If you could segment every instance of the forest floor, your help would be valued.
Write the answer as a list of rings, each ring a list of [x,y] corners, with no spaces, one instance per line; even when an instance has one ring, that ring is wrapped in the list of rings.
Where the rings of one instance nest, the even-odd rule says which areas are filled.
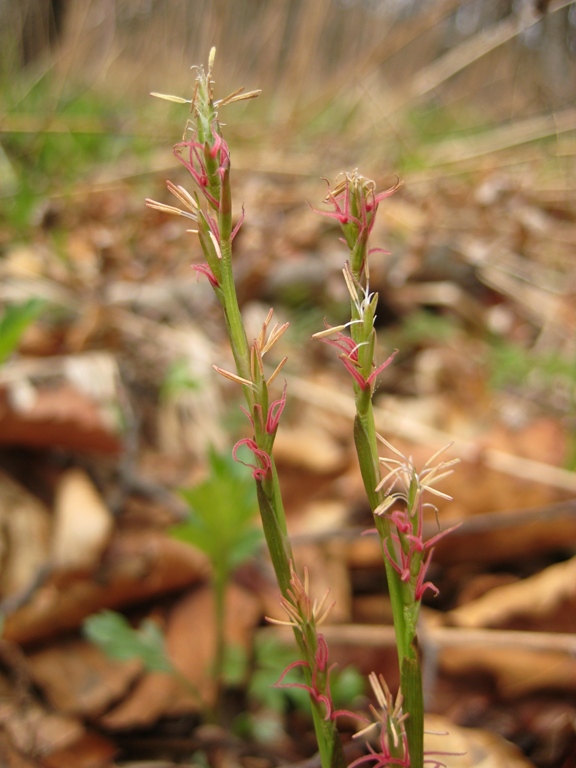
[[[263,617],[281,615],[277,591],[264,553],[237,570],[227,594],[227,641],[242,651],[245,664],[227,688],[218,725],[211,724],[182,683],[162,671],[146,671],[140,661],[111,659],[82,635],[83,621],[105,608],[120,611],[136,627],[151,618],[161,627],[172,664],[211,702],[215,694],[211,671],[215,629],[209,571],[204,555],[169,534],[187,510],[178,489],[192,487],[205,476],[209,447],[227,455],[246,431],[236,386],[216,375],[211,366],[231,367],[221,316],[208,285],[190,267],[202,258],[194,235],[186,234],[182,220],[143,208],[144,197],[166,200],[165,177],[186,184],[180,169],[132,175],[117,164],[59,194],[39,198],[27,232],[5,217],[0,225],[0,300],[3,306],[41,297],[43,305],[0,372],[0,579],[4,625],[0,649],[0,763],[10,768],[166,768],[175,764],[264,768],[311,759],[315,746],[305,705],[271,685],[293,657],[289,637]],[[534,146],[474,158],[405,174],[401,190],[381,204],[372,244],[391,252],[372,254],[371,289],[379,292],[378,343],[382,360],[398,348],[396,359],[381,375],[375,396],[378,429],[419,467],[442,446],[462,461],[441,488],[454,501],[440,500],[426,523],[430,534],[459,522],[460,527],[437,544],[429,574],[441,593],[425,598],[420,629],[430,730],[450,733],[437,749],[467,754],[443,758],[447,766],[569,768],[576,765],[576,338],[575,272],[576,216],[572,176],[561,172],[575,148]],[[346,255],[333,222],[310,209],[322,208],[325,186],[304,158],[232,150],[235,207],[247,212],[233,255],[246,325],[257,334],[271,306],[278,322],[291,322],[277,354],[286,356],[287,404],[274,449],[298,563],[308,567],[315,595],[329,589],[336,606],[324,631],[339,672],[352,664],[364,676],[376,670],[395,688],[394,646],[379,545],[365,530],[372,527],[354,452],[353,401],[348,375],[330,348],[311,339],[312,334],[346,318],[346,291],[341,272]],[[343,725],[350,761],[363,753],[352,721]],[[366,708],[366,695],[341,685],[347,709]]]

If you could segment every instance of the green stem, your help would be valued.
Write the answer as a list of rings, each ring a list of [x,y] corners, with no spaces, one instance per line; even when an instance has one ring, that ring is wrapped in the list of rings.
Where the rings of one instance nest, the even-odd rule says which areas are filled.
[[[221,277],[222,304],[224,311],[226,326],[238,374],[245,379],[250,380],[250,351],[235,288],[232,266],[232,244],[230,239],[223,239],[220,245],[222,254]],[[250,388],[244,387],[245,396],[251,408],[253,399]]]
[[[363,413],[357,412],[354,428],[355,443],[365,490],[373,512],[382,501],[381,495],[375,490],[379,482],[380,478],[377,460],[377,446],[372,405],[370,400],[367,405],[363,403]],[[407,635],[406,619],[402,591],[402,584],[399,575],[390,562],[384,551],[387,546],[391,536],[390,525],[387,519],[379,515],[374,515],[375,523],[381,543],[393,616],[399,665],[407,654],[410,639]]]
[[[272,456],[270,474],[262,481],[257,481],[257,495],[264,533],[273,566],[282,595],[287,598],[290,585],[291,573],[290,566],[294,559],[288,534],[280,487],[274,460]],[[240,311],[232,273],[230,240],[221,243],[222,259],[222,278],[221,285],[226,323],[238,374],[243,378],[251,381],[250,358],[250,351]],[[325,720],[320,705],[312,700],[312,711],[322,768],[345,768],[346,763],[339,734],[333,720]],[[306,674],[308,684],[312,685],[311,674],[315,661],[314,652],[303,640],[300,631],[295,629],[295,636],[302,656],[308,663],[309,667]],[[256,400],[256,393],[248,386],[243,387],[248,406],[251,412]],[[258,446],[268,452],[270,446]]]
[[[392,545],[390,523],[386,518],[375,513],[374,520],[381,543],[393,618],[405,711],[410,714],[405,723],[411,768],[423,768],[423,702],[422,679],[417,648],[413,595],[407,593],[399,574],[392,564],[386,548]],[[356,414],[354,428],[355,443],[364,486],[373,513],[383,500],[383,493],[376,490],[381,478],[375,422],[372,401],[372,392],[370,386],[363,389],[356,384]],[[352,326],[353,337],[357,344],[374,340],[373,334],[370,339],[363,338],[362,325],[358,323]],[[351,318],[357,317],[356,307],[352,303]],[[365,376],[373,363],[369,359]]]
[[[274,435],[264,434],[264,429],[256,417],[256,406],[261,417],[265,418],[268,411],[268,390],[261,371],[251,369],[261,364],[261,359],[253,362],[238,302],[232,267],[232,202],[231,198],[229,156],[223,156],[216,145],[220,137],[220,128],[212,99],[211,70],[214,58],[214,48],[210,55],[207,75],[200,69],[193,104],[198,141],[204,146],[203,162],[208,179],[209,205],[218,212],[218,242],[209,244],[208,239],[215,240],[214,233],[206,216],[198,217],[208,263],[216,267],[213,271],[218,283],[216,292],[224,311],[226,325],[238,376],[247,382],[243,387],[249,414],[254,417],[254,439],[259,450],[270,456],[271,467],[263,479],[256,482],[258,501],[265,537],[282,595],[289,600],[293,555],[289,539],[277,472],[271,455]],[[312,699],[313,719],[318,742],[322,768],[346,768],[339,734],[332,719],[326,720],[320,704]],[[215,576],[214,587],[217,634],[216,667],[217,685],[221,686],[224,657],[224,618],[225,580]],[[294,630],[303,659],[308,663],[304,674],[311,688],[317,645],[317,634],[311,642],[305,639],[300,630]]]
[[[273,463],[270,477],[264,482],[257,482],[257,494],[264,532],[273,566],[282,595],[287,598],[290,585],[290,564],[294,562],[291,545],[286,532],[286,523],[281,498],[277,474]],[[333,720],[326,720],[319,704],[311,699],[313,720],[318,745],[322,768],[345,768],[346,763],[339,734]],[[305,671],[306,683],[312,685],[311,671],[315,663],[314,655],[316,650],[315,643],[306,642],[299,628],[295,628],[294,633],[302,658],[306,660],[309,666]]]
[[[264,488],[263,483],[258,480],[256,484],[258,501],[264,533],[272,563],[282,595],[286,597],[289,589],[291,576],[290,567],[293,557],[290,541],[284,530],[285,522],[279,514],[275,504],[275,492],[271,498]],[[273,479],[275,486],[278,480]]]
[[[322,768],[346,768],[346,761],[340,737],[333,721],[325,719],[320,707],[316,702],[312,701],[312,714]]]
[[[423,768],[424,750],[423,742],[424,734],[424,714],[422,680],[421,669],[415,645],[416,637],[411,647],[413,658],[405,657],[401,664],[401,686],[404,698],[404,707],[409,716],[405,722],[406,735],[408,742],[411,768]]]

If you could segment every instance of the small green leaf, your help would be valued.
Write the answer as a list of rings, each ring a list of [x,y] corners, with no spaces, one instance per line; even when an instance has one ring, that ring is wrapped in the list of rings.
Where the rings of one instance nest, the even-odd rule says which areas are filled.
[[[196,391],[201,388],[201,382],[192,375],[189,362],[185,359],[181,359],[173,362],[167,372],[161,387],[160,394],[161,398],[168,401],[173,399],[185,392]]]
[[[4,363],[17,347],[26,329],[37,317],[45,305],[44,300],[33,298],[21,304],[7,306],[4,311],[3,315],[0,319],[0,364]]]
[[[164,640],[161,630],[157,623],[149,619],[144,620],[138,629],[134,629],[123,615],[112,611],[104,611],[99,614],[87,618],[83,626],[84,635],[101,649],[108,657],[119,660],[139,659],[147,670],[173,673],[174,669],[165,651]]]
[[[259,547],[262,536],[260,531],[254,524],[257,508],[253,481],[233,460],[231,456],[223,456],[213,451],[210,456],[210,474],[208,478],[194,487],[181,490],[181,495],[189,507],[189,514],[185,521],[171,529],[171,535],[197,547],[208,555],[215,570],[221,570],[227,574],[251,557]]]
[[[230,563],[232,568],[236,568],[254,556],[262,546],[263,540],[263,534],[261,529],[253,527],[239,532],[233,548],[230,554]]]

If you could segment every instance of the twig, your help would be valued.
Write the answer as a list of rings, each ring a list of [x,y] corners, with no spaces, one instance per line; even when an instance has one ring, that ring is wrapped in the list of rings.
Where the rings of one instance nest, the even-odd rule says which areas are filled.
[[[572,657],[576,657],[576,635],[567,633],[522,631],[516,630],[454,628],[441,626],[429,626],[425,624],[423,635],[424,642],[429,642],[441,650],[460,648],[483,647],[534,650],[532,651],[562,653]],[[396,642],[393,627],[380,625],[350,624],[324,625],[323,633],[330,644],[363,648],[396,648]],[[284,632],[283,629],[267,627],[259,632]],[[291,636],[285,631],[286,640]]]

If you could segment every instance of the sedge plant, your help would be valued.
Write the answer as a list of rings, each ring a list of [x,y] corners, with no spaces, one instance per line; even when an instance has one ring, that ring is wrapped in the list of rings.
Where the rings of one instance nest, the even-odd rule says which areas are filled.
[[[297,687],[308,692],[322,768],[344,768],[345,760],[337,722],[342,713],[367,720],[335,707],[330,687],[331,667],[327,642],[319,628],[331,609],[327,594],[321,600],[312,599],[307,570],[297,568],[291,547],[273,451],[274,441],[287,398],[287,387],[279,378],[285,359],[269,374],[264,358],[289,327],[273,323],[273,309],[269,312],[256,339],[248,341],[235,287],[233,269],[233,243],[245,215],[233,222],[230,149],[222,134],[219,110],[230,103],[254,97],[260,92],[237,91],[220,101],[214,98],[212,77],[215,51],[211,50],[207,69],[197,68],[192,99],[153,94],[162,98],[191,105],[183,139],[174,146],[174,153],[190,174],[195,186],[192,191],[168,181],[167,185],[179,207],[147,199],[147,205],[156,210],[181,216],[193,223],[189,231],[198,237],[205,261],[192,267],[207,279],[220,303],[235,365],[232,371],[213,365],[217,373],[234,382],[242,389],[250,434],[237,442],[232,451],[233,457],[250,468],[255,484],[264,535],[279,587],[286,620],[271,620],[292,626],[300,656],[282,672],[276,687]],[[393,193],[398,185],[378,193],[375,183],[355,172],[343,174],[333,189],[329,187],[322,214],[336,220],[341,227],[344,244],[350,252],[342,273],[350,296],[351,319],[346,324],[321,330],[315,338],[337,348],[341,361],[351,377],[356,405],[354,436],[362,477],[382,549],[394,619],[401,686],[394,697],[382,677],[369,676],[378,707],[372,709],[373,721],[367,721],[358,735],[378,732],[367,753],[352,764],[420,768],[425,764],[442,765],[436,756],[424,756],[422,676],[417,641],[417,621],[423,593],[438,590],[425,578],[434,546],[447,530],[426,541],[422,535],[426,493],[447,497],[434,484],[451,472],[454,461],[440,461],[437,453],[418,473],[411,460],[401,454],[376,432],[372,400],[378,376],[393,361],[394,353],[381,363],[377,361],[375,318],[378,296],[370,291],[369,256],[380,249],[370,248],[369,241],[379,204]],[[286,682],[287,674],[295,669],[301,670],[303,683]],[[379,457],[381,444],[392,457]]]

